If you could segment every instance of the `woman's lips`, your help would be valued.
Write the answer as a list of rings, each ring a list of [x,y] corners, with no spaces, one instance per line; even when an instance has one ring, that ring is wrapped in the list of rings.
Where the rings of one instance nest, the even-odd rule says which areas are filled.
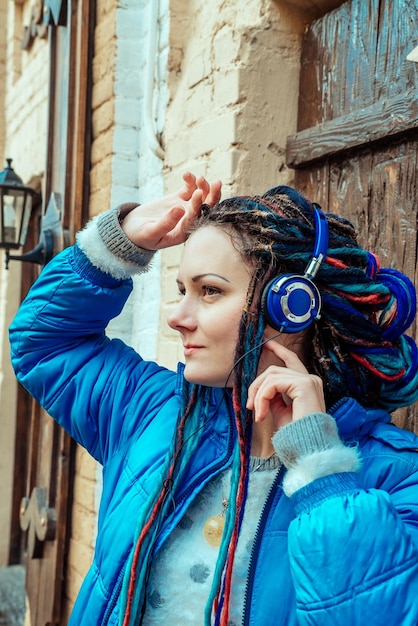
[[[202,349],[202,346],[192,345],[184,345],[184,355],[186,356],[190,356],[198,351]]]

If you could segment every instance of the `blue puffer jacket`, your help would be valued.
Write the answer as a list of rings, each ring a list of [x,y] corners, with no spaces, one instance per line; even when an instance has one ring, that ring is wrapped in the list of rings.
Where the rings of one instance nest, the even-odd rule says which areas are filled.
[[[12,361],[20,381],[43,406],[85,448],[103,465],[103,492],[99,517],[99,530],[94,560],[76,603],[70,623],[77,626],[118,624],[118,603],[125,564],[131,550],[138,512],[159,479],[160,473],[181,404],[182,369],[176,374],[143,359],[119,340],[109,340],[103,332],[109,320],[120,312],[131,290],[131,281],[119,282],[94,268],[77,246],[67,249],[46,266],[11,325]],[[243,624],[261,626],[329,626],[355,624],[417,625],[418,619],[418,438],[389,424],[389,415],[382,410],[365,410],[352,399],[344,399],[330,411],[337,421],[340,435],[350,445],[360,445],[363,464],[360,474],[342,473],[320,478],[295,493],[291,499],[284,495],[280,486],[283,472],[279,472],[263,513],[251,558]],[[214,475],[229,466],[234,434],[227,411],[220,411],[207,423],[203,446],[192,463],[182,491],[174,494],[177,506],[165,523],[157,550],[182,516],[191,500]],[[219,390],[213,390],[213,407],[217,405]],[[197,615],[195,626],[204,621]]]

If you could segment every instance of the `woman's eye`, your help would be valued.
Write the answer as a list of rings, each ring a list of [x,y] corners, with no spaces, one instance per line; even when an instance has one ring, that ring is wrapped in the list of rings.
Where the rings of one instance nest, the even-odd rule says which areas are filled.
[[[204,296],[212,296],[221,294],[221,290],[211,286],[206,285],[202,286],[202,292]]]

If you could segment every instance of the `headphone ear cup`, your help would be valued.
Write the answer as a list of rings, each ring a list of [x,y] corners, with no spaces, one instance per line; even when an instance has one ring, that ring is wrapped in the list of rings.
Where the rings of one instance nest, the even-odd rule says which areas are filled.
[[[320,294],[315,284],[309,279],[300,275],[284,274],[271,280],[264,288],[261,303],[262,311],[268,324],[278,331],[289,333],[295,333],[304,330],[316,319],[320,318],[321,300]]]

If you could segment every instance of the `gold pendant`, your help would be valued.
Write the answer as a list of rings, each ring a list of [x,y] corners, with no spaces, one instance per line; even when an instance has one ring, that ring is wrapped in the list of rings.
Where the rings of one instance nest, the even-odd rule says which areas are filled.
[[[219,547],[222,539],[222,536],[225,524],[225,512],[227,508],[228,504],[228,500],[222,500],[223,509],[222,513],[211,517],[206,521],[203,527],[203,532],[205,539],[210,546],[214,547]]]
[[[213,547],[219,547],[221,540],[223,531],[225,524],[225,519],[224,515],[220,514],[208,519],[205,523],[203,529],[203,533],[206,541]]]

